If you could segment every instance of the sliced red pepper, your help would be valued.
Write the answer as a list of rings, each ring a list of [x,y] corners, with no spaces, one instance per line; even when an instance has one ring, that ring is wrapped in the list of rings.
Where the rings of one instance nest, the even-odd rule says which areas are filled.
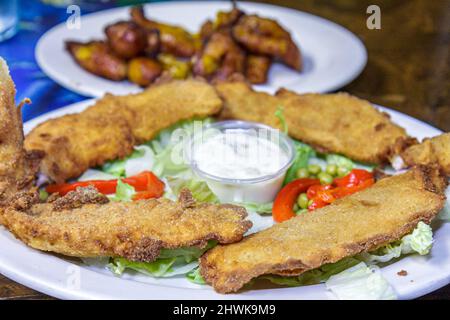
[[[362,169],[353,169],[349,174],[341,178],[337,178],[333,180],[333,184],[337,186],[338,187],[344,187],[353,186],[358,184],[362,181],[373,178],[373,174],[372,173]]]
[[[316,197],[318,193],[323,191],[328,190],[332,188],[332,185],[323,185],[319,183],[320,184],[316,184],[309,187],[306,193],[307,193],[307,197],[310,199],[312,199]]]
[[[163,196],[164,188],[164,183],[155,176],[152,172],[146,171],[134,176],[121,179],[124,182],[134,187],[137,193],[135,197],[139,199],[144,199]],[[112,180],[94,180],[70,183],[56,184],[50,185],[45,188],[48,193],[59,193],[62,197],[69,192],[77,189],[75,188],[81,187],[94,186],[100,193],[107,194],[115,194],[118,181],[116,178]]]
[[[274,202],[272,211],[273,219],[277,222],[282,222],[291,218],[295,216],[293,208],[299,194],[303,192],[306,192],[309,187],[313,185],[320,184],[320,181],[317,179],[312,179],[307,178],[303,179],[298,179],[291,182],[286,185],[278,194]]]
[[[330,203],[328,203],[324,201],[319,198],[314,198],[312,202],[308,207],[308,211],[313,211],[313,210],[327,206]]]

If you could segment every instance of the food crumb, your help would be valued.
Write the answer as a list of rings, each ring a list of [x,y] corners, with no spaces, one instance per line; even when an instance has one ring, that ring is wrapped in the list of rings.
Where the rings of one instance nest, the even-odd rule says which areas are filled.
[[[409,273],[405,270],[400,270],[402,271],[397,272],[397,275],[402,276],[407,276],[408,274]]]

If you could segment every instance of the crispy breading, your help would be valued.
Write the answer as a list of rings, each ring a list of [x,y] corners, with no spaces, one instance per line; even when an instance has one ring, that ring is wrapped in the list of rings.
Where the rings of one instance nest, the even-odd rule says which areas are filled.
[[[289,135],[310,145],[323,152],[339,153],[358,161],[377,164],[387,162],[390,157],[397,153],[415,140],[409,137],[404,129],[392,122],[387,114],[379,111],[368,102],[345,93],[331,94],[297,94],[284,89],[279,90],[275,95],[253,91],[249,85],[241,81],[223,82],[216,84],[216,88],[224,101],[224,108],[220,117],[259,122],[281,129],[281,122],[275,115],[277,108],[282,108],[288,127]]]
[[[404,161],[406,165],[411,166],[419,164],[426,165],[433,165],[435,164],[440,166],[446,175],[450,176],[450,133],[445,133],[438,136],[428,139],[424,139],[422,143],[411,146],[402,152],[401,156]]]
[[[40,153],[27,153],[23,148],[22,114],[21,111],[24,103],[30,103],[28,99],[24,100],[17,108],[15,102],[15,95],[16,93],[14,84],[9,74],[9,70],[4,60],[0,56],[0,154],[0,204],[21,189],[29,187],[33,183],[40,157]]]
[[[341,199],[326,207],[299,216],[247,237],[239,243],[225,246],[219,246],[207,252],[201,259],[201,274],[208,283],[212,284],[215,290],[222,293],[237,291],[252,279],[265,274],[280,274],[297,275],[309,270],[317,268],[324,264],[336,262],[346,257],[353,256],[364,251],[371,251],[398,239],[412,231],[421,220],[427,223],[441,210],[445,202],[444,192],[447,180],[439,174],[439,170],[428,167],[417,167],[404,174],[382,179],[370,188]]]
[[[251,226],[251,222],[245,219],[247,214],[244,208],[231,205],[197,204],[193,201],[191,196],[184,191],[178,202],[162,199],[153,199],[130,202],[116,202],[98,203],[98,197],[89,197],[92,201],[75,208],[69,206],[57,207],[56,202],[65,203],[75,201],[78,206],[77,198],[87,199],[84,193],[93,193],[79,189],[51,203],[41,203],[31,204],[18,210],[16,205],[0,210],[0,221],[18,238],[28,245],[39,250],[55,252],[69,256],[84,257],[97,257],[101,256],[122,257],[135,261],[151,262],[158,257],[160,249],[195,246],[202,247],[206,246],[208,240],[216,240],[220,243],[231,243],[241,240],[244,234]],[[24,198],[31,197],[33,193],[21,195]],[[24,203],[31,203],[20,199],[15,199]],[[79,197],[73,193],[81,193]]]
[[[141,93],[123,96],[107,95],[83,112],[48,120],[35,128],[25,137],[25,149],[30,150],[39,150],[44,152],[45,156],[41,164],[41,171],[54,181],[59,183],[71,178],[77,177],[90,167],[102,165],[105,161],[123,157],[131,153],[133,145],[144,142],[156,136],[159,131],[182,120],[207,117],[220,111],[222,103],[212,86],[202,81],[195,80],[175,81],[153,86]]]

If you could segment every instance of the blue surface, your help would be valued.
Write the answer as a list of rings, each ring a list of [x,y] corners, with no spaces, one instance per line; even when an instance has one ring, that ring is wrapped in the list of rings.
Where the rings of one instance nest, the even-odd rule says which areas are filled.
[[[0,43],[0,54],[7,62],[17,89],[17,102],[26,97],[32,99],[32,104],[25,107],[23,111],[24,122],[43,113],[80,101],[88,98],[63,88],[47,77],[41,70],[37,64],[34,56],[35,46],[39,38],[50,28],[66,20],[69,16],[66,12],[66,7],[57,7],[44,4],[38,0],[19,0],[19,4],[20,20],[18,33],[10,39]],[[80,5],[82,14],[84,14],[114,6],[114,4],[100,4],[101,1],[91,1],[91,4]],[[111,2],[115,3],[115,6],[129,4],[134,1],[117,0]],[[139,0],[134,2],[144,2]]]

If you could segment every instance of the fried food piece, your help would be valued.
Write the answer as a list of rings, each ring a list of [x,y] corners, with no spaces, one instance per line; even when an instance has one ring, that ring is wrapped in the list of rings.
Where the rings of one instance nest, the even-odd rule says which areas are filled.
[[[257,55],[247,55],[246,63],[245,76],[248,81],[253,84],[261,84],[267,82],[268,71],[269,71],[271,64],[271,60],[269,57]]]
[[[213,115],[220,111],[223,104],[212,86],[202,81],[196,80],[176,81],[152,86],[141,93],[131,95],[119,96],[107,95],[85,111],[77,114],[69,115],[49,120],[37,126],[25,137],[25,149],[30,150],[38,150],[45,154],[40,166],[40,170],[55,182],[60,183],[68,179],[77,177],[90,167],[101,165],[106,161],[124,157],[132,152],[133,145],[145,142],[155,137],[159,131],[182,120],[186,120],[194,118],[202,118]]]
[[[0,210],[0,220],[16,237],[33,248],[78,257],[122,257],[135,261],[151,262],[157,258],[162,247],[171,249],[190,246],[205,247],[208,240],[216,240],[220,243],[231,243],[241,240],[244,233],[251,227],[252,223],[244,218],[248,215],[244,208],[231,205],[196,204],[189,192],[184,190],[177,203],[166,199],[153,199],[130,202],[110,202],[98,201],[102,196],[85,195],[96,191],[80,188],[51,203],[37,203],[21,210],[10,207]],[[70,202],[75,202],[77,206],[71,207]],[[84,203],[80,206],[80,199],[84,199]],[[26,193],[23,197],[29,197]]]
[[[127,65],[125,61],[114,54],[106,43],[102,41],[93,41],[84,43],[73,41],[66,41],[66,48],[77,63],[83,68],[89,72],[104,78],[115,81],[125,80],[127,73]]]
[[[160,35],[161,47],[161,51],[164,53],[169,53],[181,57],[191,57],[195,52],[195,42],[193,36],[187,31],[181,27],[165,24],[151,20],[145,17],[144,11],[142,6],[136,6],[131,9],[131,14],[132,20],[142,27],[148,30],[158,30]]]
[[[135,57],[139,55],[143,52],[147,45],[147,36],[146,31],[135,23],[131,21],[122,21],[109,25],[105,29],[105,33],[107,37],[108,43],[111,48],[118,56],[122,58],[127,59]]]
[[[388,162],[389,158],[416,140],[407,136],[405,130],[392,122],[387,114],[380,112],[368,102],[344,93],[332,94],[298,94],[282,89],[273,96],[266,93],[253,91],[249,85],[240,81],[217,83],[216,88],[219,94],[224,100],[224,107],[221,117],[258,122],[277,128],[282,128],[280,121],[275,115],[277,109],[282,108],[290,136],[311,145],[321,152],[338,153],[360,162],[379,164]]]
[[[159,31],[155,29],[156,30],[146,30],[146,41],[145,54],[150,57],[154,57],[159,53],[161,44]]]
[[[299,49],[291,38],[290,34],[280,25],[274,20],[253,15],[243,15],[232,29],[234,38],[243,46],[248,50],[256,54],[269,56],[280,60],[288,66],[296,70],[301,71],[302,67],[302,57]]]
[[[445,133],[432,138],[424,139],[422,143],[410,146],[400,154],[406,165],[411,166],[419,164],[426,165],[437,165],[442,168],[446,175],[450,176],[450,133]]]
[[[446,179],[440,175],[438,170],[428,167],[418,167],[404,174],[383,179],[377,182],[374,186],[339,200],[328,206],[317,210],[310,214],[301,215],[260,232],[249,236],[239,243],[214,248],[201,257],[201,274],[208,283],[212,284],[215,290],[221,293],[236,292],[252,279],[265,274],[298,275],[306,271],[320,267],[324,264],[337,262],[343,258],[353,256],[359,253],[371,251],[396,240],[411,232],[421,220],[427,224],[441,210],[445,202],[444,190],[446,185]]]
[[[214,20],[213,21],[209,20],[205,21],[202,25],[200,29],[200,38],[204,41],[208,40],[213,33],[220,30],[229,29],[235,24],[244,13],[244,12],[238,9],[234,2],[233,7],[231,11],[218,11]]]
[[[225,80],[233,74],[238,73],[243,73],[245,64],[245,53],[234,41],[230,35],[225,32],[216,32],[211,36],[198,56],[194,57],[193,68],[193,74],[211,79],[220,79]]]
[[[183,61],[178,59],[174,56],[169,54],[159,54],[157,59],[162,65],[164,71],[168,73],[171,79],[186,79],[191,73],[191,63],[188,61]]]
[[[144,57],[138,57],[130,60],[128,67],[128,79],[132,82],[137,84],[143,87],[149,86],[154,80],[160,76],[163,70],[162,66],[156,61],[152,59]]]
[[[15,195],[20,190],[28,188],[33,184],[42,154],[38,152],[26,152],[23,148],[23,142],[24,138],[22,128],[22,108],[25,103],[30,103],[30,99],[26,99],[16,106],[15,101],[15,86],[9,74],[9,70],[5,61],[0,56],[0,155],[0,205],[4,205],[8,203],[8,199]]]

